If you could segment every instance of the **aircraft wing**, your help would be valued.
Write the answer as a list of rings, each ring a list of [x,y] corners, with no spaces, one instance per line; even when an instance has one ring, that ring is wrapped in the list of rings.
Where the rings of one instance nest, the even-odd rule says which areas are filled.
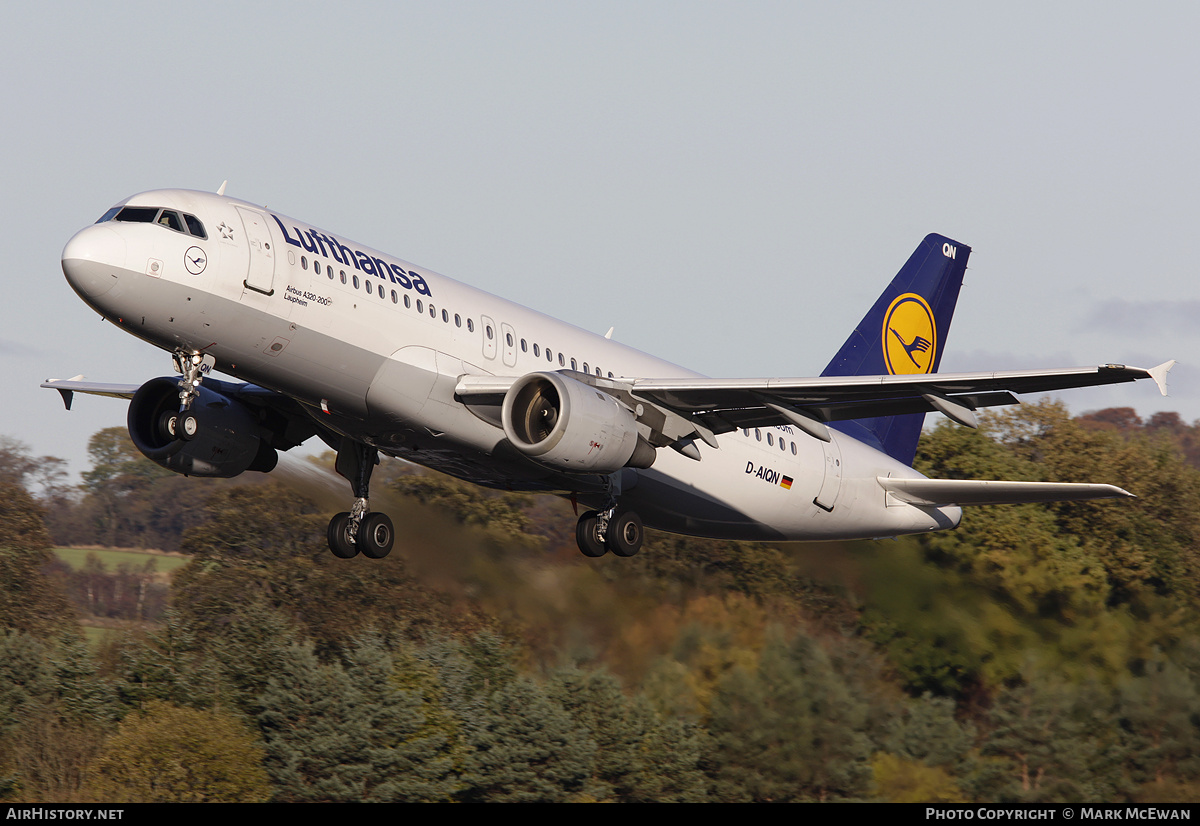
[[[1149,369],[1110,364],[1100,366],[1031,371],[754,379],[714,379],[695,377],[660,379],[609,379],[568,371],[564,374],[616,396],[634,409],[639,402],[650,404],[662,414],[661,439],[650,440],[659,445],[695,436],[715,447],[713,435],[749,427],[793,424],[820,439],[829,440],[825,422],[936,411],[968,426],[977,426],[973,410],[984,407],[1019,403],[1014,395],[1127,382],[1151,377],[1166,395],[1166,374],[1176,362],[1170,361]],[[509,376],[461,376],[455,393],[467,403],[498,403],[514,379]]]
[[[892,495],[904,502],[920,505],[977,505],[1037,503],[1059,501],[1078,501],[1095,499],[1133,497],[1131,493],[1113,485],[1041,482],[959,480],[911,478],[877,477],[879,484]]]
[[[86,382],[81,375],[69,380],[49,379],[42,383],[39,387],[54,389],[58,391],[62,397],[67,410],[71,409],[74,393],[79,393],[131,400],[141,385],[132,385]]]
[[[822,422],[925,411],[942,410],[938,402],[951,402],[947,407],[975,408],[1017,402],[1012,394],[1034,393],[1134,381],[1153,377],[1165,396],[1165,375],[1175,363],[1171,361],[1150,369],[1111,364],[1101,366],[1032,371],[927,374],[744,380],[696,379],[633,379],[632,395],[690,415],[716,414],[739,426],[746,415],[767,410],[772,402],[779,407],[794,408]],[[775,424],[783,421],[776,415]]]

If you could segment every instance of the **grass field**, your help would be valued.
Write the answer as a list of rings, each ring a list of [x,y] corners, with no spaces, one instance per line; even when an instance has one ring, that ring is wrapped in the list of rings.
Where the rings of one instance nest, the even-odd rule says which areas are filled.
[[[53,548],[54,553],[63,561],[76,570],[83,568],[88,554],[95,554],[108,571],[114,571],[122,564],[128,565],[135,570],[140,570],[152,558],[156,564],[155,570],[160,573],[171,573],[188,562],[186,557],[146,551],[74,548]]]

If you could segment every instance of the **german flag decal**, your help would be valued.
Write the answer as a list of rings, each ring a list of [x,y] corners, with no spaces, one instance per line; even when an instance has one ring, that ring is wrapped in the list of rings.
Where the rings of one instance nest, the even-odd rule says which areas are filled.
[[[785,475],[781,477],[780,486],[789,491],[791,487],[793,482],[793,478]]]

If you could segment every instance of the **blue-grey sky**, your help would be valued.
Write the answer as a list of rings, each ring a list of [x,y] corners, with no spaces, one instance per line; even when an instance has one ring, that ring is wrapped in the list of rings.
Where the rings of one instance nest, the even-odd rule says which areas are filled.
[[[133,383],[170,372],[169,357],[99,320],[65,285],[58,258],[69,235],[133,192],[164,187],[210,189],[229,179],[228,192],[589,328],[713,376],[815,376],[920,239],[934,230],[975,248],[942,369],[1010,369],[1118,362],[1147,366],[1176,357],[1169,399],[1144,382],[1065,395],[1074,412],[1117,405],[1200,418],[1200,374],[1196,370],[1200,290],[1191,238],[1198,215],[1200,115],[1193,98],[1200,75],[1200,5],[1192,3],[964,3],[644,2],[28,3],[8,7],[0,42],[7,321],[0,330],[0,352],[7,402],[0,410],[0,432],[83,467],[88,436],[125,420],[123,403],[80,397],[71,413],[37,383],[50,376]]]

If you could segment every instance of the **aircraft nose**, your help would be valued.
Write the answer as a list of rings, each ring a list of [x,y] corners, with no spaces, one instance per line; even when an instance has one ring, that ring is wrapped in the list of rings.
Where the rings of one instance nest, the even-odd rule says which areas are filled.
[[[75,234],[68,242],[62,253],[62,267],[67,280],[75,291],[85,298],[96,298],[110,291],[118,282],[120,270],[125,266],[126,254],[126,244],[121,235],[109,227],[101,225],[92,225]]]

